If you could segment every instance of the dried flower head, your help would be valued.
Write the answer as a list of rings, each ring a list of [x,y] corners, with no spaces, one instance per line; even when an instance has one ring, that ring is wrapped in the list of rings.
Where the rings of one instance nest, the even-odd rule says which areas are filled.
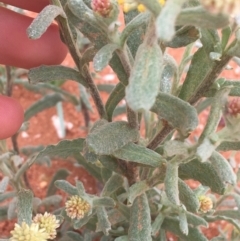
[[[228,102],[226,113],[227,111],[227,115],[228,114],[232,116],[237,117],[238,115],[239,113],[240,115],[240,98],[234,98]]]
[[[48,237],[48,234],[45,229],[41,229],[38,224],[34,223],[33,222],[30,226],[24,222],[21,225],[17,224],[16,223],[13,231],[11,231],[12,238],[11,236],[10,241],[47,241]]]
[[[239,13],[240,11],[240,1],[238,0],[201,0],[201,4],[209,11],[215,14],[219,13],[223,13],[231,15],[235,15]]]
[[[129,12],[129,11],[137,9],[140,12],[144,12],[146,9],[144,5],[143,4],[139,4],[136,0],[118,0],[118,4],[123,6],[123,11],[125,12]],[[158,0],[161,5],[164,5],[165,4],[165,0]]]
[[[60,225],[59,220],[57,220],[55,215],[45,212],[44,215],[40,214],[38,214],[34,217],[33,222],[34,223],[39,224],[39,227],[43,229],[45,229],[46,233],[49,235],[48,238],[49,239],[53,239],[55,238],[57,234],[56,230]]]
[[[66,209],[66,212],[69,217],[73,219],[75,218],[80,219],[84,217],[86,213],[88,213],[90,211],[91,207],[89,203],[78,196],[76,195],[69,198],[71,199],[67,201],[65,205]]]
[[[208,197],[203,195],[204,196],[200,196],[198,197],[200,204],[200,206],[199,210],[204,213],[205,213],[209,211],[213,208],[213,203],[212,199]]]
[[[91,6],[93,10],[93,11],[97,13],[103,17],[107,17],[109,16],[111,11],[113,7],[112,2],[111,4],[111,0],[92,0],[91,2]]]

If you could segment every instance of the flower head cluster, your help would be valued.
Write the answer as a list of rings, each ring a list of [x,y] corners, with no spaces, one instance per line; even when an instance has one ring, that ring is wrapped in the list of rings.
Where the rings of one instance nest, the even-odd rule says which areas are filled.
[[[47,241],[48,237],[48,234],[45,229],[41,229],[39,226],[39,224],[33,223],[30,225],[29,225],[24,222],[20,225],[15,223],[15,227],[13,231],[11,231],[12,238],[11,236],[10,241]]]
[[[240,120],[240,98],[238,97],[234,98],[233,98],[226,103],[224,114],[225,121],[226,125],[232,133],[231,135],[235,134],[234,133],[238,136],[239,132]]]
[[[107,17],[109,16],[111,11],[113,7],[112,2],[111,4],[111,0],[92,0],[91,2],[91,6],[93,10],[93,11],[97,13],[103,17]]]
[[[56,216],[49,213],[45,212],[43,216],[43,214],[38,214],[34,217],[33,222],[34,223],[38,224],[41,229],[45,229],[45,231],[48,235],[48,239],[53,239],[55,238],[57,234],[56,230],[60,225],[59,220],[56,219]]]
[[[139,4],[136,0],[118,0],[118,4],[123,6],[123,11],[125,12],[129,12],[129,11],[137,9],[140,12],[144,12],[146,9],[144,5],[143,4]],[[161,5],[164,5],[165,1],[166,0],[158,0]]]
[[[75,218],[80,219],[84,217],[86,213],[88,213],[90,211],[91,207],[91,205],[86,201],[79,197],[80,196],[74,195],[76,196],[72,196],[65,204],[66,210],[67,215],[71,218],[73,219]]]
[[[229,102],[227,106],[227,111],[226,109],[227,114],[232,115],[230,116],[238,117],[238,116],[240,113],[240,98],[234,98],[230,101]]]
[[[231,15],[235,15],[239,13],[240,11],[240,1],[238,0],[201,0],[201,4],[208,10],[213,13],[217,14],[218,13],[223,13]]]
[[[213,203],[212,199],[208,197],[203,195],[204,196],[199,196],[200,207],[199,210],[204,213],[205,213],[209,211],[213,208]]]

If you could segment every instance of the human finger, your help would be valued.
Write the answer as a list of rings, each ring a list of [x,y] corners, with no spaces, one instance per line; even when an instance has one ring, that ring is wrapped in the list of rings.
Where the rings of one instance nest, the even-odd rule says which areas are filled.
[[[49,4],[49,0],[2,0],[1,2],[24,9],[36,12],[40,12],[45,6]]]
[[[60,39],[59,35],[59,31],[57,25],[52,24],[48,29],[41,37],[40,39],[34,40],[29,39],[26,33],[26,30],[32,21],[33,19],[27,16],[22,15],[4,8],[0,7],[0,30],[1,28],[0,37],[0,64],[14,66],[28,69],[34,67],[45,64],[46,65],[52,65],[61,63],[65,57],[67,53],[67,49]]]

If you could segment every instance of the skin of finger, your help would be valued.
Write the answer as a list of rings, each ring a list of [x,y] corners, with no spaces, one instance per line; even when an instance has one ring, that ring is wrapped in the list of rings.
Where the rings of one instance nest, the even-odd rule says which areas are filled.
[[[40,12],[45,6],[49,4],[49,0],[1,0],[1,2],[24,9],[36,12]]]
[[[67,53],[67,49],[60,39],[59,30],[57,25],[53,24],[49,27],[47,31],[42,35],[40,39],[34,40],[29,39],[27,35],[26,30],[32,21],[33,19],[29,17],[13,12],[5,8],[0,8],[0,64],[8,65],[27,69],[42,65],[53,65],[60,64],[64,59]]]

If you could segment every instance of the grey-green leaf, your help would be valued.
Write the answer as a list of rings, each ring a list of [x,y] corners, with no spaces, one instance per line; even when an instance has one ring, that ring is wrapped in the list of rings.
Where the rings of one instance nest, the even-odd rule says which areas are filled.
[[[176,140],[171,140],[167,142],[166,143],[163,148],[164,148],[164,154],[169,157],[171,157],[175,155],[179,155],[186,156],[188,153],[188,146],[183,142]]]
[[[36,115],[38,113],[42,111],[51,107],[55,106],[58,102],[66,100],[62,97],[64,96],[58,93],[53,93],[55,94],[49,94],[45,96],[36,102],[32,105],[25,111],[25,116],[24,114],[25,120],[26,121],[27,121],[32,117]]]
[[[160,166],[161,164],[165,163],[165,159],[162,156],[155,152],[143,146],[138,145],[133,143],[128,143],[128,144],[111,154],[116,157],[124,160],[141,164],[148,165],[154,167]]]
[[[130,127],[127,122],[121,121],[116,121],[118,122],[114,122],[106,124],[98,128],[97,130],[90,133],[86,139],[86,144],[88,145],[89,149],[96,153],[96,154],[103,155],[109,155],[113,153],[115,151],[121,148],[128,143],[137,141],[139,139],[139,135],[138,130]]]
[[[160,86],[160,80],[163,67],[163,59],[162,52],[158,44],[154,42],[151,46],[144,43],[143,42],[138,49],[135,60],[133,68],[130,75],[129,84],[126,89],[126,98],[127,102],[132,109],[136,111],[144,109],[145,110],[149,110],[154,103]]]
[[[202,142],[204,138],[208,137],[217,130],[218,125],[222,115],[223,106],[224,106],[227,100],[228,95],[230,91],[230,88],[228,87],[224,87],[218,91],[214,97],[212,102],[210,114],[208,118],[207,124],[206,124],[204,129],[200,137],[199,138],[199,142]]]
[[[179,167],[179,177],[182,179],[193,179],[199,181],[202,185],[210,187],[213,193],[214,192],[222,195],[224,192],[226,188],[226,183],[222,181],[217,172],[210,162],[205,162],[203,163],[195,159],[194,160],[190,162],[185,164],[181,164]],[[211,177],[210,179],[208,178]]]
[[[44,33],[51,24],[55,18],[59,15],[63,16],[62,17],[66,18],[66,16],[62,8],[59,7],[54,5],[47,5],[38,15],[33,21],[27,30],[28,37],[31,39],[37,39],[41,37],[43,33]]]
[[[109,222],[107,212],[105,208],[103,207],[98,207],[97,210],[97,219],[98,217],[97,230],[95,231],[99,232],[97,231],[101,231],[106,235],[108,235],[110,230],[111,230],[111,223]]]
[[[128,204],[131,205],[132,205],[136,197],[137,197],[143,194],[150,188],[146,181],[139,181],[141,182],[137,182],[130,187],[129,189],[128,200]]]
[[[44,150],[40,151],[38,155],[37,154],[36,159],[40,159],[46,156],[53,157],[59,157],[65,159],[70,156],[73,156],[75,152],[77,154],[81,152],[83,148],[84,139],[80,138],[79,139],[69,140],[65,140],[61,141],[56,145],[51,145],[47,146]]]
[[[160,212],[157,216],[152,224],[152,235],[154,236],[158,233],[161,228],[161,226],[164,220],[165,216],[164,217],[163,213]]]
[[[197,197],[191,188],[183,181],[179,178],[178,181],[179,192],[179,196],[180,200],[189,211],[195,213],[198,211],[199,207],[200,206],[199,201]]]
[[[48,66],[42,65],[42,66],[30,69],[28,75],[29,80],[31,84],[36,84],[40,82],[60,81],[69,80],[73,80],[85,86],[86,87],[88,86],[84,78],[77,70],[64,66],[57,65],[55,66]]]
[[[64,180],[59,180],[55,181],[55,186],[58,188],[71,195],[78,195],[78,193],[77,188],[68,182]]]
[[[169,54],[165,54],[164,57],[164,66],[160,80],[160,91],[164,92],[165,93],[169,93],[171,92],[172,84],[172,77],[173,79],[174,75],[177,75],[178,69],[176,60],[170,55]]]
[[[118,49],[119,47],[118,45],[114,44],[108,44],[106,45],[100,49],[94,57],[93,60],[93,64],[95,71],[102,71],[109,63],[109,62],[112,58],[114,51]]]
[[[32,207],[33,193],[29,190],[28,190],[23,189],[19,191],[18,196],[18,201],[17,205],[18,211],[18,224],[22,225],[22,222],[24,222],[29,225],[32,223]]]
[[[205,48],[202,47],[194,54],[190,67],[180,92],[179,97],[180,98],[186,101],[189,101],[190,99],[194,94],[197,90],[201,83],[209,73],[212,69],[214,63],[215,62],[210,59],[209,55],[210,54],[206,52]]]
[[[189,230],[188,227],[187,217],[185,213],[186,212],[181,212],[179,215],[179,227],[182,233],[186,235],[188,235]]]
[[[117,237],[114,241],[128,241],[128,236],[119,236],[121,237]]]
[[[63,180],[67,178],[67,176],[71,173],[66,169],[59,169],[54,175],[52,179],[50,184],[49,184],[47,192],[47,196],[50,196],[56,193],[57,189],[55,185],[54,184],[56,180]]]
[[[152,240],[151,235],[151,218],[149,205],[148,200],[146,194],[142,194],[136,198],[131,208],[130,219],[130,225],[128,233],[128,237],[129,241],[150,241]]]
[[[8,176],[4,176],[0,183],[0,194],[5,192],[6,189],[8,185],[9,181],[9,177]]]
[[[157,34],[159,38],[163,41],[170,41],[173,37],[175,33],[175,26],[176,20],[181,11],[182,5],[187,1],[185,0],[173,0],[171,1],[167,1],[163,9],[157,18],[156,22],[157,30]]]
[[[112,198],[108,197],[97,197],[93,199],[93,207],[111,207],[111,208],[115,207],[116,203],[115,202]]]
[[[123,177],[117,174],[113,174],[105,184],[105,185],[102,191],[102,196],[109,196],[117,190],[123,185]]]
[[[229,19],[227,15],[222,14],[214,15],[200,6],[195,7],[183,9],[179,15],[176,21],[178,25],[191,25],[203,28],[213,29],[222,28],[228,26],[229,22]]]
[[[169,163],[171,162],[167,163],[166,175],[164,181],[165,186],[165,190],[167,197],[169,200],[171,202],[176,205],[180,205],[179,193],[178,180],[178,163]]]
[[[212,155],[209,160],[216,171],[223,182],[228,183],[233,185],[236,184],[237,179],[236,175],[233,170],[233,169],[227,160],[219,153],[215,151]]]
[[[152,111],[156,113],[162,118],[168,121],[171,125],[179,130],[183,135],[187,135],[198,126],[198,117],[196,109],[188,103],[180,99],[179,98],[166,93],[159,92],[158,97],[157,95],[156,101],[151,110]]]
[[[162,224],[162,228],[175,234],[183,240],[186,241],[208,241],[208,239],[196,228],[190,227],[189,225],[189,231],[188,236],[184,235],[181,231],[179,227],[179,220],[178,220],[174,218],[166,217],[163,222]]]
[[[72,241],[83,241],[83,238],[79,233],[71,231],[67,231],[66,234]]]
[[[190,212],[186,212],[187,218],[188,223],[194,226],[194,227],[197,226],[203,226],[207,227],[209,226],[207,221],[203,218],[194,214]]]

